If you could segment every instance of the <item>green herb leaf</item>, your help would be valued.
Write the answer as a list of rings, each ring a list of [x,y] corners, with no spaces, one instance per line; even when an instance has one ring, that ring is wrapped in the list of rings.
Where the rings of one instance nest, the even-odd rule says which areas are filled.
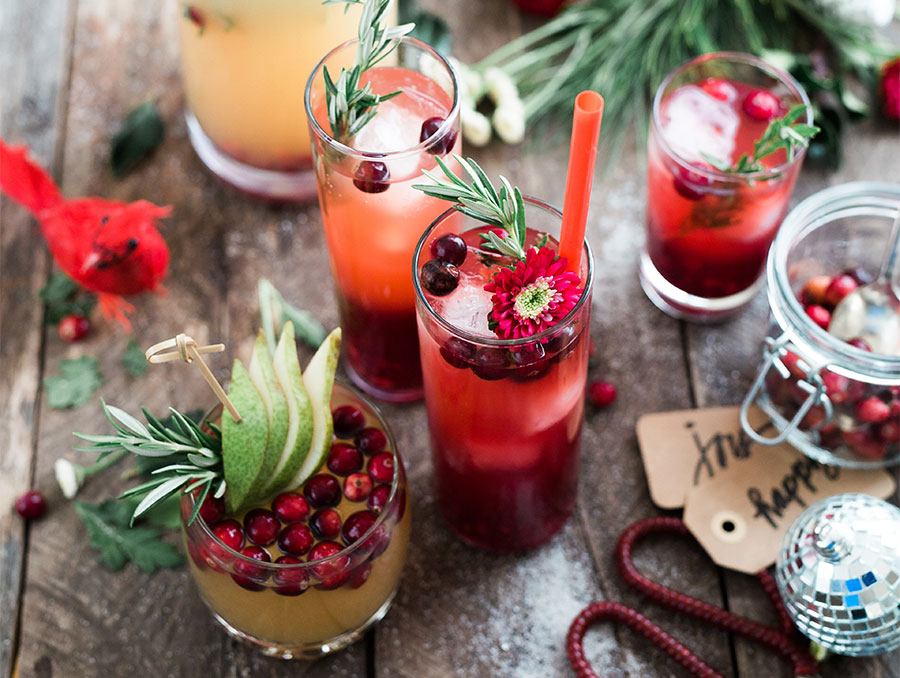
[[[53,271],[45,287],[38,293],[45,306],[45,324],[50,325],[57,324],[65,315],[74,314],[88,316],[96,302],[96,297],[87,293],[81,294],[81,288],[65,274],[60,271]]]
[[[114,175],[119,179],[124,176],[155,149],[162,142],[164,134],[164,127],[154,102],[149,101],[141,104],[128,115],[119,131],[112,138],[110,161]]]
[[[799,104],[788,111],[783,117],[771,120],[763,134],[754,144],[754,151],[752,155],[743,154],[734,165],[730,167],[714,166],[723,171],[736,174],[746,174],[762,171],[766,169],[762,159],[784,149],[788,161],[792,160],[799,149],[806,148],[820,130],[817,126],[797,122],[807,111],[807,106]]]
[[[287,302],[278,290],[267,279],[260,279],[258,283],[258,295],[260,307],[261,322],[266,334],[270,354],[274,356],[275,346],[275,337],[279,335],[281,329],[286,321],[290,320],[293,324],[296,336],[314,349],[318,348],[324,340],[327,334],[323,326],[309,311],[293,306]]]
[[[133,506],[113,500],[106,500],[98,504],[74,501],[75,510],[84,522],[89,534],[92,545],[98,550],[103,563],[113,571],[121,570],[128,561],[132,561],[145,573],[151,574],[162,568],[177,568],[183,564],[184,558],[173,545],[160,539],[160,531],[152,527],[129,527]]]
[[[179,530],[181,526],[180,504],[181,500],[180,495],[173,495],[166,498],[141,516],[141,520],[148,524],[162,529],[171,530]],[[132,509],[137,506],[137,502],[132,500]]]
[[[121,359],[121,364],[128,374],[136,378],[143,376],[147,369],[148,363],[145,356],[133,338],[129,339],[124,353]]]
[[[61,375],[46,377],[44,383],[48,404],[51,408],[58,409],[80,406],[89,400],[94,392],[102,383],[98,359],[90,356],[83,356],[76,359],[64,359],[59,361]]]

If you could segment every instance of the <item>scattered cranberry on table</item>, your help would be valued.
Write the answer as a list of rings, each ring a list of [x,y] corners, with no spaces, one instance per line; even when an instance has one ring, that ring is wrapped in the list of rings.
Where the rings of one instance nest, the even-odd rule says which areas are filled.
[[[58,331],[60,338],[67,342],[77,342],[84,338],[90,331],[90,324],[86,317],[78,314],[70,314],[63,317],[60,321],[58,327]]]
[[[613,383],[601,380],[597,380],[589,384],[588,391],[588,396],[591,403],[598,408],[604,408],[608,407],[615,401],[617,394],[617,389]]]
[[[40,518],[46,513],[46,502],[42,494],[39,491],[31,490],[16,498],[14,506],[17,513],[26,520],[35,520]]]

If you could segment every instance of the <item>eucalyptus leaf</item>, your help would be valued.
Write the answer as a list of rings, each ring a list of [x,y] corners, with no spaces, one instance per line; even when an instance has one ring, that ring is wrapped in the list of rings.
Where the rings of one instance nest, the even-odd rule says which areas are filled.
[[[112,138],[111,146],[110,161],[114,175],[118,178],[122,178],[155,149],[162,142],[164,135],[164,126],[154,101],[148,101],[141,104],[128,115],[121,127]]]

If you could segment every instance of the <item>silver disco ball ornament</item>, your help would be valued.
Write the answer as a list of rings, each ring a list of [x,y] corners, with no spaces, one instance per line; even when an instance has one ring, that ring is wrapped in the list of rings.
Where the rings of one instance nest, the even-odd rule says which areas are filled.
[[[818,644],[838,654],[856,656],[868,656],[900,648],[900,509],[882,500],[865,495],[848,493],[834,496],[808,507],[793,523],[785,536],[776,564],[776,581],[789,614],[802,632]]]

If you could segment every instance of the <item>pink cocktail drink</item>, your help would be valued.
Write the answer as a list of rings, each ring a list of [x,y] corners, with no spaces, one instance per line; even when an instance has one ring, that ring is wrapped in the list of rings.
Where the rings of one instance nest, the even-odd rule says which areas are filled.
[[[351,42],[328,55],[309,79],[307,98],[320,206],[344,335],[345,366],[356,384],[369,393],[385,400],[404,401],[422,398],[422,384],[415,319],[415,296],[409,272],[414,250],[424,224],[431,223],[446,207],[444,203],[411,188],[421,180],[421,170],[436,168],[435,156],[458,152],[461,147],[456,85],[452,72],[443,59],[419,41],[403,38],[397,52],[399,63],[415,63],[417,67],[379,66],[363,73],[362,84],[369,82],[377,95],[402,90],[402,94],[379,104],[376,115],[358,134],[343,143],[331,137],[322,82],[322,64],[342,63],[344,51],[356,49]]]
[[[588,356],[592,263],[587,244],[580,273],[585,288],[576,306],[561,322],[526,340],[500,340],[488,326],[488,314],[492,308],[491,293],[484,290],[499,265],[510,264],[508,259],[483,249],[479,234],[488,228],[467,217],[449,211],[430,227],[416,251],[417,303],[421,356],[438,503],[450,527],[467,542],[491,551],[512,551],[535,547],[550,538],[572,514],[576,497]],[[456,289],[444,296],[434,296],[418,281],[422,266],[433,256],[432,243],[449,232],[461,235],[468,248]],[[540,244],[548,234],[547,245],[556,250],[560,213],[538,201],[527,199],[528,232],[526,245]]]
[[[802,150],[789,162],[784,149],[762,159],[762,169],[749,173],[732,173],[716,168],[725,165],[734,167],[743,154],[753,155],[755,142],[763,136],[771,120],[782,117],[797,104],[809,104],[805,94],[789,76],[748,55],[722,53],[702,56],[675,71],[660,87],[655,98],[648,145],[647,246],[641,264],[642,285],[655,304],[672,315],[698,320],[719,320],[739,310],[752,298],[763,270],[768,249],[784,217],[803,157]]]

